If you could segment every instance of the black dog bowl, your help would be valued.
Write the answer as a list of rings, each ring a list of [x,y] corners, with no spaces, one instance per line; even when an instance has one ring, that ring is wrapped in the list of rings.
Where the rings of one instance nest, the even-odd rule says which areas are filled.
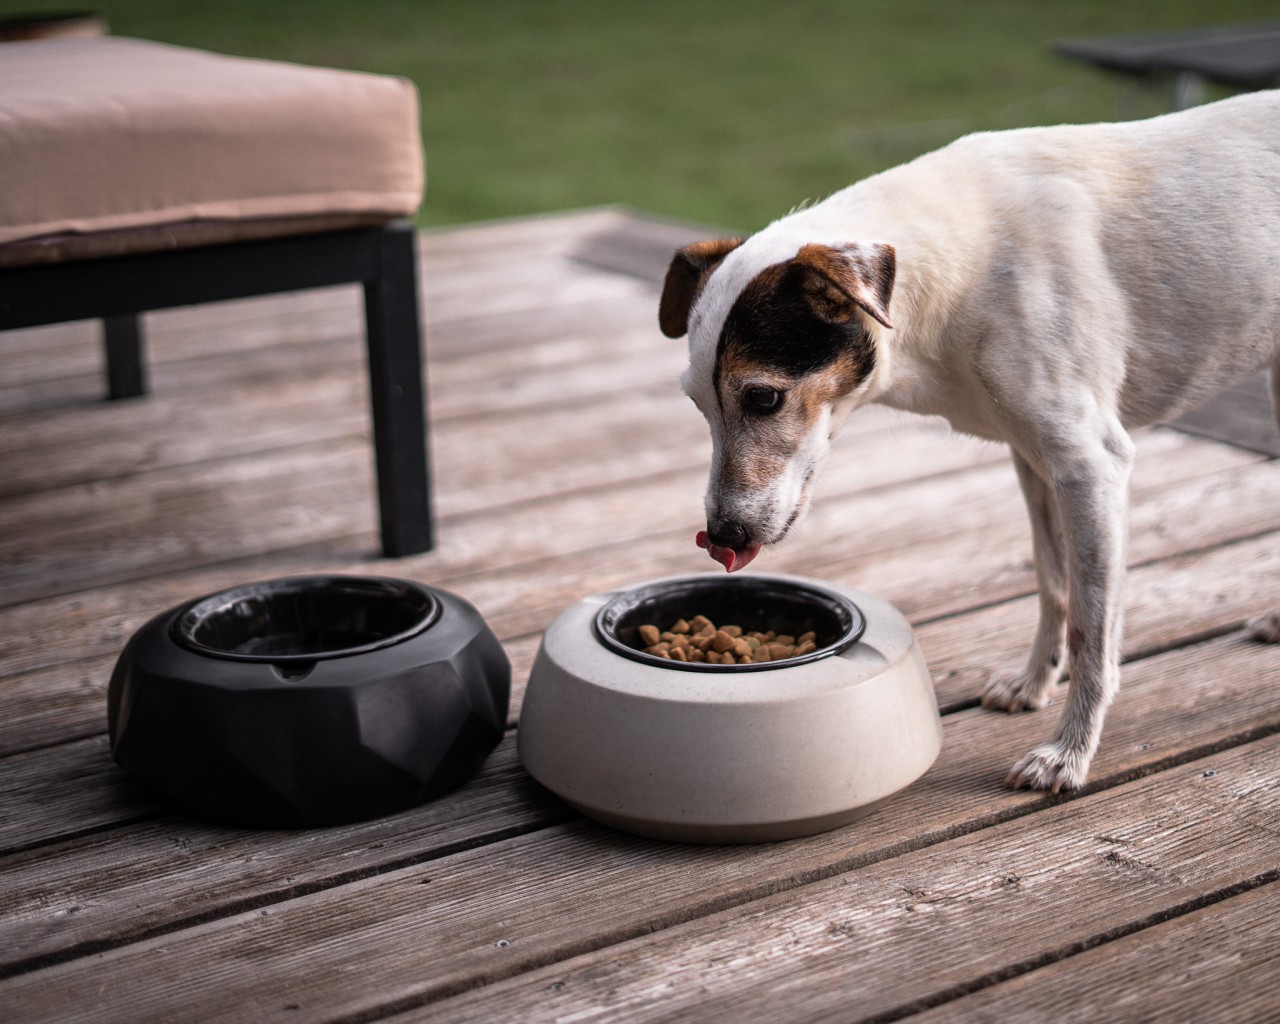
[[[134,635],[120,655],[109,685],[109,730],[114,758],[139,780],[193,814],[222,822],[265,827],[301,827],[344,823],[397,812],[443,794],[470,778],[504,733],[510,690],[510,664],[501,646],[475,608],[455,595],[405,580],[357,576],[317,576],[280,579],[236,587],[172,609],[153,618]]]

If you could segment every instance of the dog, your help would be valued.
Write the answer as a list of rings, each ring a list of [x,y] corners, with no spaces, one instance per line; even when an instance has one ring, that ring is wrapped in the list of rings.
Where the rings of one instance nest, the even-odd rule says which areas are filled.
[[[946,418],[957,431],[1008,444],[1030,517],[1040,617],[1025,672],[988,681],[982,704],[1011,712],[1041,708],[1069,669],[1069,689],[1055,733],[1014,765],[1005,782],[1016,788],[1071,790],[1082,787],[1118,686],[1132,429],[1174,417],[1268,364],[1280,423],[1280,91],[1249,94],[1140,122],[1021,129],[975,134],[790,213],[748,238],[717,239],[681,247],[671,259],[660,300],[659,325],[669,338],[688,336],[689,364],[680,381],[709,423],[714,448],[700,545],[732,572],[784,538],[801,518],[831,441],[850,411],[868,402]],[[1280,643],[1279,610],[1250,623],[1259,638]]]

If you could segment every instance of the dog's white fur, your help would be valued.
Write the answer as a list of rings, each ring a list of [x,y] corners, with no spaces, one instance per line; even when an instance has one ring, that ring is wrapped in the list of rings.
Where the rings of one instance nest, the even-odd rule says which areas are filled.
[[[703,281],[688,313],[690,364],[682,383],[710,421],[715,454],[707,512],[734,518],[765,543],[775,542],[808,499],[808,482],[845,414],[867,401],[946,418],[958,431],[1009,443],[1031,517],[1041,621],[1025,672],[989,683],[983,704],[1012,711],[1042,707],[1070,661],[1070,690],[1053,738],[1013,766],[1010,784],[1057,790],[1082,786],[1118,683],[1129,474],[1134,449],[1128,430],[1175,416],[1268,363],[1280,417],[1280,91],[1248,95],[1142,122],[1026,129],[973,135],[786,216],[731,250]],[[731,306],[764,269],[793,259],[810,242],[835,248],[886,242],[897,256],[887,326],[859,312],[874,345],[874,370],[852,392],[828,403],[782,471],[754,490],[720,488],[724,464],[749,453],[750,441],[714,392],[718,343]],[[1260,631],[1280,640],[1280,617],[1272,614]]]

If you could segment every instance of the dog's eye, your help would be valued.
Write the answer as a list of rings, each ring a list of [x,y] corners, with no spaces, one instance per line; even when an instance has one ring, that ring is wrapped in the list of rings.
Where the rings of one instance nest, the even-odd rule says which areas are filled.
[[[747,411],[758,413],[767,413],[775,411],[782,405],[783,393],[778,389],[761,386],[746,388],[743,397],[744,406]]]

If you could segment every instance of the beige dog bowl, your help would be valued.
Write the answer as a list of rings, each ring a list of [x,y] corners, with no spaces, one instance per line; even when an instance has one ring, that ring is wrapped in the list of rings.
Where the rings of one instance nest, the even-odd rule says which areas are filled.
[[[891,605],[870,594],[793,577],[708,575],[655,581],[632,589],[590,596],[562,613],[547,630],[530,676],[518,730],[518,749],[525,766],[538,781],[587,816],[621,829],[666,840],[711,843],[771,841],[816,833],[849,823],[922,775],[940,752],[941,726],[930,676],[909,624]],[[757,665],[696,665],[644,655],[634,634],[646,622],[661,626],[699,614],[751,630],[817,628],[819,649],[806,657]]]

